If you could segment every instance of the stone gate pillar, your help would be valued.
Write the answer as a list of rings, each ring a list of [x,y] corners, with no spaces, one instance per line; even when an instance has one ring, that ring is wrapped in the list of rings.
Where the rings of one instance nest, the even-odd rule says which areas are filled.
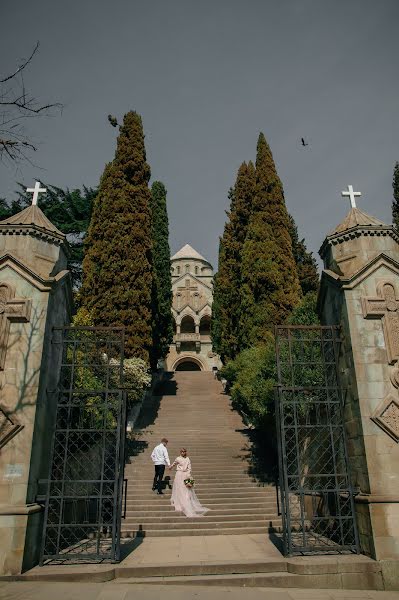
[[[32,205],[16,215],[0,223],[0,541],[0,574],[18,574],[37,563],[40,549],[42,518],[42,507],[35,502],[39,478],[47,478],[54,408],[47,390],[54,389],[57,372],[57,354],[51,346],[51,334],[53,326],[62,326],[70,323],[72,296],[70,276],[67,267],[67,243],[64,235],[55,228],[36,205]]]
[[[342,340],[340,356],[340,368],[343,386],[346,390],[345,413],[349,458],[353,483],[359,490],[355,503],[362,552],[380,560],[399,560],[399,363],[399,236],[396,230],[353,206],[344,221],[326,237],[320,251],[324,263],[319,296],[319,310],[323,324],[340,324],[342,329]]]

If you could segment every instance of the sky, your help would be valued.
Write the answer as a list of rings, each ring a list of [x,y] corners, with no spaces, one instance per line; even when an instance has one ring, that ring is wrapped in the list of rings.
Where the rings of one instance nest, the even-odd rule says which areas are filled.
[[[162,180],[167,188],[172,253],[188,242],[216,267],[219,241],[229,208],[228,193],[242,161],[255,160],[257,136],[262,130],[270,145],[285,192],[286,204],[310,250],[316,254],[326,234],[342,221],[349,209],[349,201],[340,196],[349,183],[363,194],[358,201],[359,208],[391,223],[392,177],[395,162],[399,160],[399,92],[397,32],[399,17],[399,0],[165,0],[71,0],[64,2],[49,0],[2,0],[0,10],[0,77],[12,71],[40,40],[40,49],[25,75],[25,86],[42,102],[62,102],[62,114],[29,122],[29,132],[40,149],[31,157],[35,164],[21,163],[18,167],[0,164],[0,196],[12,201],[18,181],[31,188],[35,179],[69,189],[97,185],[104,167],[114,156],[117,132],[106,120],[109,112],[121,121],[126,111],[135,110],[143,117],[147,155],[153,180]],[[310,144],[302,147],[301,136]]]

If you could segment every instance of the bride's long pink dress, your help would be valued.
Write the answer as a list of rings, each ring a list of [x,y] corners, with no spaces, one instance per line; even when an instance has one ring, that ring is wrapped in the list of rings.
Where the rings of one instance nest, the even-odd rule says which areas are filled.
[[[199,517],[209,510],[201,505],[193,488],[187,488],[184,483],[184,479],[191,478],[191,460],[187,457],[178,456],[172,466],[176,465],[176,473],[173,484],[171,499],[171,503],[177,512],[183,512],[188,517]]]

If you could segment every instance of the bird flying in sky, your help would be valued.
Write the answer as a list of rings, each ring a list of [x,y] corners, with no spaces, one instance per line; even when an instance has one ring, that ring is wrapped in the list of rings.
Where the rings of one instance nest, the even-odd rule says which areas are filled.
[[[305,140],[302,136],[301,141],[301,142],[304,147],[310,145],[306,142],[305,141]]]
[[[117,119],[111,115],[109,113],[108,118],[108,120],[110,124],[114,127],[116,127],[118,124]]]

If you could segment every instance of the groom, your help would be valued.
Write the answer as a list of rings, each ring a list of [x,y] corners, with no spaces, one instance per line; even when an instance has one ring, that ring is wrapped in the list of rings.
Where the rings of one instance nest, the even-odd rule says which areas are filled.
[[[153,491],[158,490],[158,495],[163,495],[162,488],[162,482],[165,470],[166,463],[170,468],[170,462],[168,452],[166,447],[169,441],[165,438],[162,438],[161,443],[155,447],[151,455],[151,458],[154,464],[155,470],[155,474],[152,489]]]

